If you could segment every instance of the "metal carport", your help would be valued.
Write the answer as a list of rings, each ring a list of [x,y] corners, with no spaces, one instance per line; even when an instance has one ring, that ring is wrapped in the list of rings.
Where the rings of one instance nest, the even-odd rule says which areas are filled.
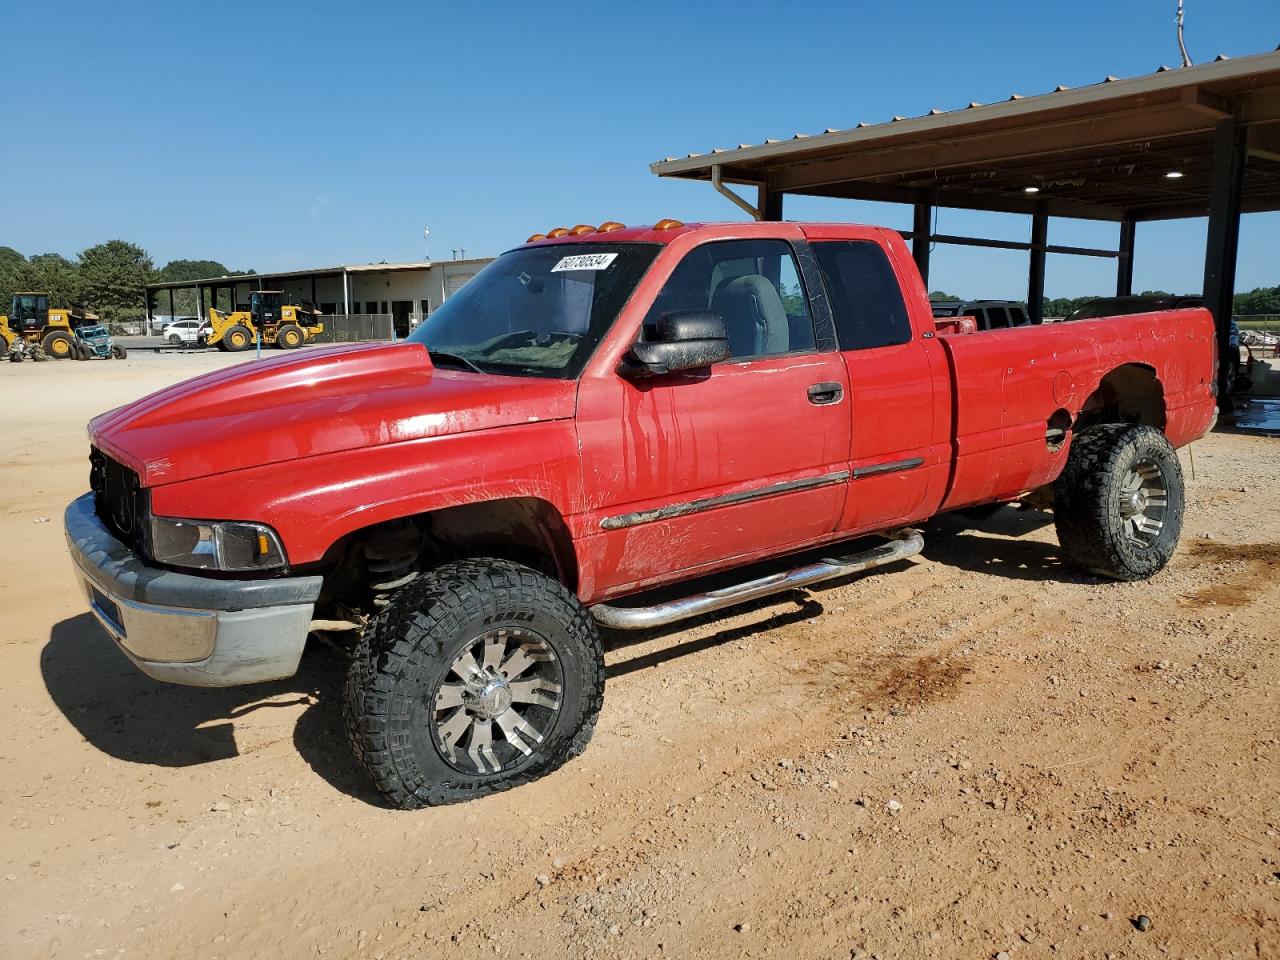
[[[1280,210],[1280,55],[1277,51],[1120,79],[1109,77],[1097,84],[967,107],[820,133],[661,160],[650,167],[656,175],[709,181],[757,219],[781,220],[786,193],[913,204],[913,230],[905,232],[927,285],[931,243],[949,243],[1025,250],[1029,252],[1028,309],[1040,320],[1047,252],[1115,258],[1117,296],[1131,293],[1137,223],[1165,219],[1208,216],[1203,293],[1217,322],[1222,370],[1221,402],[1226,404],[1227,346],[1241,213]],[[1031,236],[1027,243],[935,234],[930,228],[934,206],[1031,215]],[[1108,250],[1054,245],[1047,240],[1049,216],[1117,222],[1118,246]],[[735,194],[726,184],[756,186],[754,204]]]

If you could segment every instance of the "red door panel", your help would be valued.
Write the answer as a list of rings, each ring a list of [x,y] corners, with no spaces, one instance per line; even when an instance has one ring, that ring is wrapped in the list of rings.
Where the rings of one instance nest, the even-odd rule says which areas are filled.
[[[949,425],[935,422],[948,408],[936,401],[934,372],[927,351],[938,346],[934,341],[914,339],[906,344],[844,352],[850,384],[852,428],[852,478],[839,528],[850,531],[871,530],[913,519],[927,513],[926,502],[940,498],[950,467]],[[939,389],[950,390],[944,379]]]
[[[580,530],[589,540],[596,572],[594,592],[602,596],[678,577],[681,572],[819,539],[833,530],[843,504],[847,482],[850,424],[845,365],[837,352],[721,363],[705,371],[636,381],[618,376],[582,380],[577,419],[587,502]],[[808,396],[810,386],[836,382],[845,394],[838,402],[816,406]]]

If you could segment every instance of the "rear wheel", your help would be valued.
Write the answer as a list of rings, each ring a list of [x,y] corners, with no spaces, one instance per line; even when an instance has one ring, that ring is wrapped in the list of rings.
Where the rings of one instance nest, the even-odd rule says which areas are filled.
[[[582,752],[590,738],[603,698],[604,665],[599,635],[592,617],[563,585],[519,564],[486,558],[445,564],[399,590],[367,631],[349,670],[344,716],[354,752],[388,802],[402,810],[469,800],[538,779]]]
[[[279,328],[276,338],[277,345],[284,349],[293,349],[301,346],[305,339],[305,334],[299,326],[292,324],[288,324]]]
[[[226,349],[232,352],[239,352],[248,348],[252,343],[252,336],[250,330],[242,324],[236,324],[227,330],[222,339]]]
[[[78,352],[74,339],[66,331],[56,330],[45,335],[42,342],[45,353],[54,359],[64,359],[77,356]]]
[[[179,334],[173,333],[168,336],[169,343],[174,346],[179,346],[183,343],[182,338]]]
[[[1079,567],[1120,580],[1143,580],[1161,570],[1174,555],[1180,535],[1185,503],[1183,479],[1176,453],[1162,433],[1153,427],[1120,424],[1106,424],[1088,428],[1074,438],[1066,467],[1054,485],[1055,523],[1064,557]]]

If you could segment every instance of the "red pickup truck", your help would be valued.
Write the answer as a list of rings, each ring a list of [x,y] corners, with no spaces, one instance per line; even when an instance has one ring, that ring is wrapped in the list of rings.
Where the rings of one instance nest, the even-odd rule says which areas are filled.
[[[899,234],[875,227],[789,223],[682,224],[667,219],[649,227],[583,226],[536,236],[496,260],[401,343],[315,349],[200,376],[98,417],[90,423],[92,491],[67,507],[66,536],[92,611],[128,658],[154,679],[213,687],[292,675],[309,634],[342,640],[351,655],[344,710],[354,753],[392,805],[407,808],[467,799],[539,778],[584,749],[602,704],[604,669],[599,629],[649,627],[908,557],[923,548],[916,526],[941,512],[1019,499],[1053,510],[1064,558],[1108,577],[1137,580],[1161,570],[1177,547],[1185,493],[1175,448],[1203,436],[1216,418],[1213,322],[1202,308],[977,333],[957,322],[935,324],[922,282]],[[731,569],[816,548],[820,556],[765,575]],[[675,586],[716,573],[715,587]]]

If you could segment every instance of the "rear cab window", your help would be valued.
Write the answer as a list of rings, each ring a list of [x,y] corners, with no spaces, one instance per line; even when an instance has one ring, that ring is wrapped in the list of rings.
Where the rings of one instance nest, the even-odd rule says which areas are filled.
[[[844,351],[869,349],[908,343],[912,338],[912,329],[900,285],[886,254],[879,244],[865,240],[843,241],[814,240],[810,242],[829,295],[840,349]]]

